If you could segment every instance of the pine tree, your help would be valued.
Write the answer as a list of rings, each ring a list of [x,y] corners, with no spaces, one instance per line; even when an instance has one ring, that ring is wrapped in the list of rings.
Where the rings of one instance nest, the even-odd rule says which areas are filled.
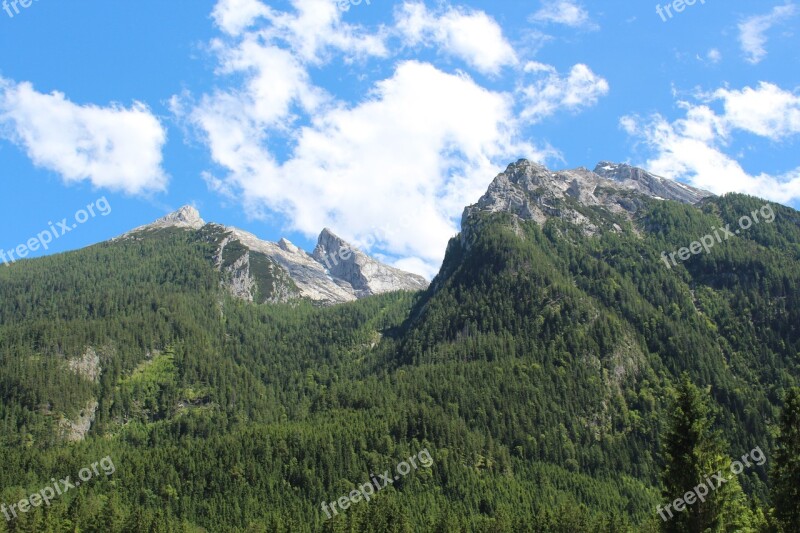
[[[725,446],[719,434],[712,429],[712,413],[703,394],[689,379],[688,375],[684,374],[676,392],[676,398],[672,408],[671,425],[664,441],[666,463],[662,476],[665,505],[658,508],[662,521],[662,531],[669,533],[686,533],[712,531],[752,531],[753,517],[738,481],[729,471],[730,460],[724,452]],[[685,505],[682,511],[675,510],[674,501],[696,491],[701,484],[705,484],[708,494],[702,498],[694,498],[694,503]],[[717,488],[709,487],[707,482],[716,472],[724,476],[729,481]]]
[[[800,388],[794,388],[787,394],[780,424],[780,434],[777,440],[777,447],[772,471],[773,483],[772,495],[775,508],[775,516],[786,531],[800,531]]]

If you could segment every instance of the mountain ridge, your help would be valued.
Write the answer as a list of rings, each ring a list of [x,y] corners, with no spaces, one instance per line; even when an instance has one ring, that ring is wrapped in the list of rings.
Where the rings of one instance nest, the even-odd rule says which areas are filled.
[[[306,298],[325,305],[330,305],[347,302],[373,295],[400,290],[416,291],[425,289],[429,283],[424,278],[384,264],[370,257],[336,235],[328,228],[323,229],[313,252],[309,253],[282,237],[278,242],[266,241],[245,230],[212,222],[207,223],[194,206],[186,205],[177,210],[148,224],[136,228],[115,239],[140,238],[143,234],[174,228],[195,231],[203,234],[205,240],[212,242],[218,247],[212,258],[218,270],[227,276],[225,284],[231,294],[246,301],[271,302],[284,302],[299,298]]]
[[[475,204],[465,207],[462,217],[462,230],[469,232],[472,221],[478,212],[491,213],[502,211],[508,212],[521,221],[533,220],[542,225],[550,218],[558,218],[580,225],[587,235],[593,235],[601,229],[592,219],[585,208],[604,207],[612,213],[622,214],[630,220],[643,206],[642,197],[658,200],[671,200],[694,205],[713,194],[653,174],[645,170],[625,164],[619,164],[600,161],[593,172],[583,167],[568,170],[552,171],[543,165],[523,159],[510,165],[492,181],[486,192]],[[612,225],[613,232],[621,229]]]
[[[142,233],[170,228],[205,231],[206,237],[216,242],[218,249],[214,256],[216,267],[228,277],[226,285],[230,293],[249,301],[284,302],[299,298],[306,298],[327,305],[342,303],[372,295],[397,290],[425,290],[429,284],[424,278],[384,264],[355,248],[328,228],[323,228],[312,252],[303,250],[284,237],[277,242],[262,240],[253,233],[231,226],[206,222],[195,207],[186,205],[161,218],[123,234],[120,238],[133,238]],[[694,206],[714,194],[654,174],[646,170],[623,163],[600,161],[592,171],[584,167],[553,171],[539,163],[521,159],[512,163],[492,180],[486,191],[476,203],[465,207],[461,224],[461,238],[467,243],[479,225],[477,214],[504,211],[514,216],[514,227],[529,219],[543,225],[551,217],[577,224],[586,235],[594,235],[605,230],[622,231],[618,220],[610,224],[597,217],[596,208],[604,208],[630,222],[649,200],[673,200]],[[243,246],[236,257],[230,257],[237,246]]]

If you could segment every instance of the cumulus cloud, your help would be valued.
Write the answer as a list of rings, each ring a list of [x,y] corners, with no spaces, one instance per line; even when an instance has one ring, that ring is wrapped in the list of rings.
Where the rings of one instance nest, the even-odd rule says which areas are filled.
[[[294,228],[312,236],[328,225],[360,245],[367,243],[389,254],[406,258],[402,263],[429,277],[435,272],[448,239],[458,231],[458,216],[465,205],[474,202],[485,190],[488,180],[502,170],[502,163],[523,156],[541,161],[545,154],[515,138],[513,103],[506,95],[485,90],[468,77],[444,73],[429,64],[409,60],[398,65],[393,77],[378,82],[369,97],[355,106],[339,105],[328,107],[298,131],[291,157],[279,163],[258,133],[268,126],[246,110],[256,105],[258,100],[240,101],[236,107],[245,111],[232,114],[225,108],[196,108],[194,116],[207,133],[213,159],[229,172],[214,183],[240,193],[253,210],[262,207],[285,214]]]
[[[736,191],[788,204],[800,198],[800,167],[778,175],[762,174],[754,175],[748,174],[737,160],[725,152],[737,130],[774,140],[785,139],[800,132],[800,103],[796,96],[772,84],[762,83],[755,89],[746,87],[740,91],[721,89],[707,95],[701,95],[703,103],[678,102],[686,113],[685,117],[671,122],[658,114],[645,119],[635,116],[624,116],[620,124],[629,134],[644,141],[654,154],[643,166],[665,177],[685,180],[696,186],[718,194]],[[718,114],[710,106],[721,101],[724,111]]]
[[[588,12],[577,3],[567,0],[559,0],[561,1],[548,2],[539,10],[531,16],[531,20],[535,22],[560,24],[576,28],[596,29],[597,27],[590,19]]]
[[[720,89],[713,94],[714,98],[723,101],[726,120],[730,126],[761,136],[776,140],[784,138],[800,132],[800,97],[773,84],[761,82],[756,89],[746,87],[740,91]]]
[[[159,121],[143,104],[136,102],[129,109],[116,105],[101,107],[93,105],[77,105],[58,92],[48,94],[38,93],[29,82],[18,83],[0,77],[0,134],[24,149],[35,165],[56,172],[68,183],[88,180],[94,186],[136,194],[165,190],[168,179],[162,168],[162,149],[166,141],[166,133]]]
[[[534,73],[545,76],[521,89],[524,105],[521,115],[523,119],[533,122],[537,122],[561,109],[566,109],[574,112],[586,107],[594,106],[600,98],[609,92],[609,85],[607,81],[593,72],[588,66],[582,64],[574,65],[567,76],[560,76],[554,67],[534,62],[528,62],[525,67],[526,72]]]
[[[212,48],[219,60],[218,89],[194,100],[186,95],[172,98],[173,111],[195,127],[207,144],[216,167],[204,175],[211,188],[240,201],[253,217],[281,214],[287,228],[314,237],[326,226],[370,253],[397,266],[431,277],[439,267],[448,239],[458,232],[462,209],[479,198],[495,175],[520,156],[539,161],[559,156],[548,144],[527,142],[523,127],[561,109],[574,111],[594,102],[606,83],[581,64],[562,76],[548,65],[525,72],[496,22],[482,12],[445,8],[434,13],[418,3],[406,3],[396,11],[395,26],[370,30],[343,23],[333,1],[292,0],[292,11],[281,12],[251,8],[253,15],[235,23],[221,16],[214,18],[225,35],[215,40]],[[387,67],[387,74],[375,76],[365,93],[345,101],[321,88],[314,78],[334,60],[360,54],[364,68]],[[421,44],[465,61],[465,69],[448,72],[429,62],[396,57]],[[468,71],[513,77],[523,88],[511,92],[484,87]],[[215,12],[226,13],[238,0],[220,0]]]
[[[397,29],[407,45],[414,46],[421,44],[438,46],[446,52],[461,59],[482,73],[495,74],[503,67],[516,64],[518,60],[512,47],[503,36],[502,30],[495,20],[482,11],[470,12],[450,7],[438,15],[429,11],[424,3],[413,3],[405,2],[397,14]]]
[[[262,3],[257,0],[227,0],[229,1],[217,3],[213,11],[212,16],[219,28],[225,32],[232,35],[236,35],[246,28],[254,23],[257,18],[267,16],[271,13],[270,9]]]
[[[741,47],[745,54],[745,59],[752,64],[756,64],[762,61],[767,55],[766,45],[767,41],[766,33],[774,26],[797,14],[797,7],[790,3],[785,5],[773,8],[768,14],[749,17],[739,24],[739,39]]]

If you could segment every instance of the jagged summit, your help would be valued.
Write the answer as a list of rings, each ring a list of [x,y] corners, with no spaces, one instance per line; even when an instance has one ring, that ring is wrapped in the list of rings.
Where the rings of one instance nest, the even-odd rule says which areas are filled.
[[[157,221],[163,224],[170,224],[179,227],[190,227],[194,229],[198,229],[205,225],[205,221],[201,217],[199,211],[194,207],[189,205],[185,205],[173,213],[170,214]]]
[[[136,228],[126,233],[119,238],[128,237],[135,233],[145,231],[162,229],[171,227],[186,228],[197,230],[203,227],[206,223],[201,217],[199,212],[195,207],[188,205],[187,204],[175,211],[148,224]]]
[[[467,234],[473,230],[479,212],[508,212],[523,220],[532,220],[542,224],[550,218],[559,218],[581,226],[589,236],[599,231],[599,223],[591,208],[602,207],[613,213],[620,214],[630,219],[644,204],[647,199],[670,200],[694,204],[713,194],[653,174],[645,170],[624,164],[617,164],[604,161],[598,164],[593,171],[582,167],[570,170],[552,171],[541,164],[522,159],[506,167],[505,171],[496,177],[478,203],[466,208],[462,218],[462,230]]]
[[[334,255],[338,255],[340,250],[347,250],[356,251],[349,243],[334,233],[331,229],[327,227],[323,229],[318,238],[317,244],[312,254],[320,263],[330,262],[330,256]],[[345,254],[349,256],[351,254]]]
[[[346,281],[353,289],[358,297],[396,290],[406,290],[413,291],[425,289],[429,284],[423,277],[405,272],[374,260],[336,235],[329,228],[325,228],[320,234],[317,245],[312,255],[316,261],[323,265],[328,273],[338,279]]]
[[[343,303],[374,294],[399,290],[423,290],[429,285],[424,278],[380,263],[354,248],[327,228],[321,232],[313,256],[283,237],[277,243],[263,240],[251,233],[238,228],[205,222],[194,207],[185,206],[176,211],[127,233],[119,238],[143,238],[143,233],[170,228],[181,228],[191,231],[197,231],[199,236],[215,245],[214,264],[224,277],[223,285],[235,296],[250,301],[288,301],[299,297],[326,304]]]

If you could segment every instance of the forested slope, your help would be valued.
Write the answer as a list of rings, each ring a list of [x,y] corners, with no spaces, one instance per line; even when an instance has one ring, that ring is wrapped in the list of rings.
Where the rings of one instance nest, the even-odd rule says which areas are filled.
[[[108,455],[117,469],[9,522],[0,519],[0,531],[311,531],[655,531],[671,392],[684,370],[706,393],[715,411],[713,420],[735,457],[759,446],[770,455],[783,394],[799,380],[800,217],[796,211],[773,204],[775,222],[760,224],[671,269],[660,257],[764,205],[762,200],[734,195],[706,200],[701,208],[651,200],[633,223],[602,210],[592,215],[623,230],[588,237],[566,221],[516,223],[508,214],[485,214],[479,230],[451,241],[441,272],[425,294],[393,293],[324,309],[307,303],[254,305],[227,297],[213,264],[211,245],[193,232],[169,229],[0,269],[0,413],[4,466],[0,471],[0,502],[11,503]],[[412,473],[329,521],[320,507],[423,449],[429,450],[434,464]],[[767,466],[750,469],[739,478],[754,507],[768,505]],[[95,420],[83,441],[64,442],[64,419],[74,420],[96,401]],[[98,355],[101,372],[96,380],[77,372],[69,362],[82,358],[91,347]]]

